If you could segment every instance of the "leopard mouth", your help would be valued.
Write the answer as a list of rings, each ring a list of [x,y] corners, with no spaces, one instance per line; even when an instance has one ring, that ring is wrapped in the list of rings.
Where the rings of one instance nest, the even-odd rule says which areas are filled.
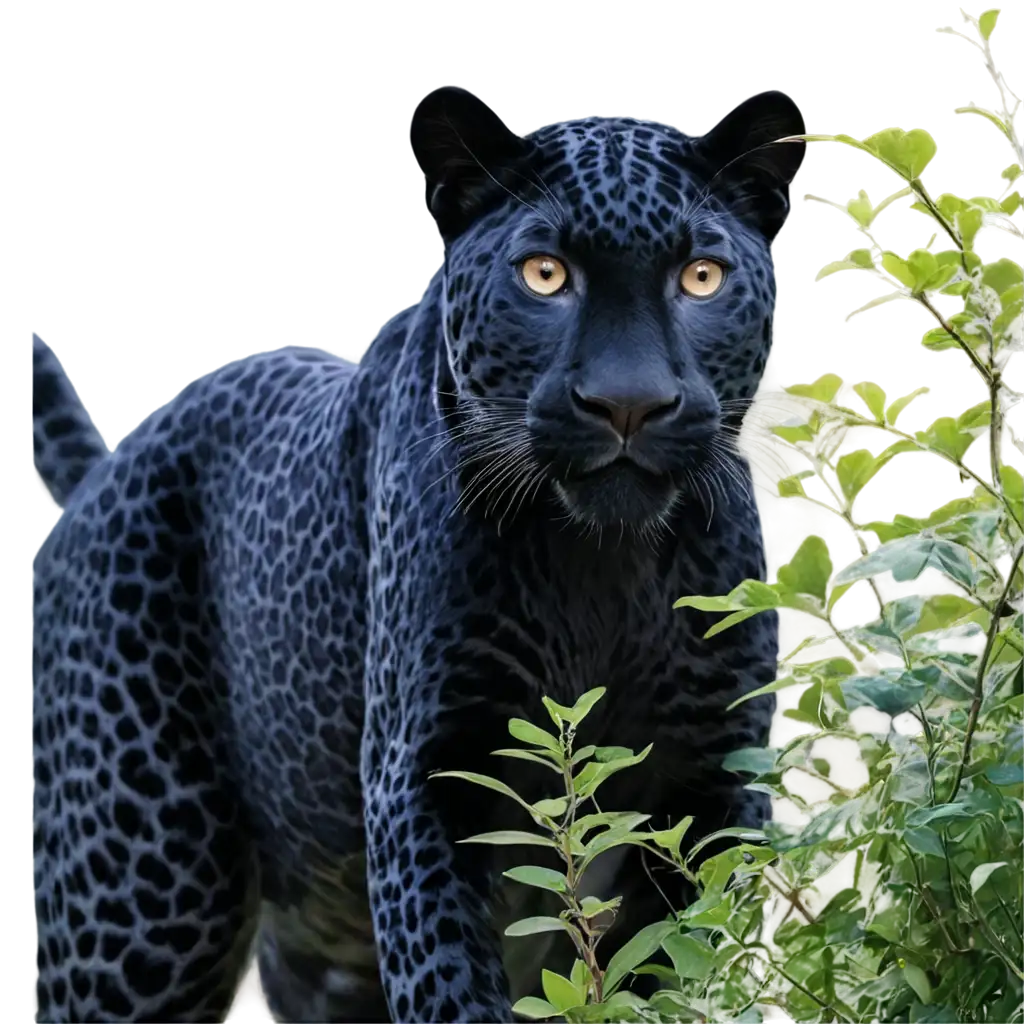
[[[667,473],[649,469],[635,458],[623,452],[615,456],[604,460],[595,465],[591,465],[579,472],[567,474],[565,479],[572,483],[614,479],[619,475],[625,474],[633,477],[640,483],[656,481],[668,477]]]
[[[641,465],[634,459],[622,454],[599,465],[565,477],[555,483],[555,491],[572,516],[600,526],[625,524],[640,527],[664,515],[672,505],[678,490],[671,475],[666,472],[655,472]]]

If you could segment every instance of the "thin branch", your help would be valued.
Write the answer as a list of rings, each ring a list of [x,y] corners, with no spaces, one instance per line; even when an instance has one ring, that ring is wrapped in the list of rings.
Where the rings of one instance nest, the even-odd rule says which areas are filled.
[[[947,333],[956,341],[959,346],[968,356],[989,387],[993,387],[994,375],[977,356],[957,330],[949,323],[930,301],[925,293],[914,296],[925,308],[929,310]]]
[[[773,961],[767,960],[764,963],[779,974],[792,985],[824,1009],[832,1014],[835,1018],[848,1024],[852,1024],[847,1017],[839,1013],[836,1009],[813,993],[802,984],[789,974],[780,966]]]
[[[989,658],[999,629],[1000,613],[1006,602],[1012,589],[1015,575],[1024,554],[1024,542],[1018,548],[1009,570],[1006,584],[1000,598],[996,603],[996,609],[992,617],[984,651],[980,660],[974,688],[974,695],[970,709],[963,748],[950,796],[945,802],[952,803],[957,796],[969,758],[971,745],[983,699],[984,680]]]

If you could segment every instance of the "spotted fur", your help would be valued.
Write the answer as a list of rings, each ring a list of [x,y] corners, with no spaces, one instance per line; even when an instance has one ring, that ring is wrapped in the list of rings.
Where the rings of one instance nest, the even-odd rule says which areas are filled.
[[[777,92],[754,97],[701,138],[641,120],[594,118],[551,126],[521,139],[469,93],[444,88],[417,109],[411,134],[446,257],[420,303],[389,321],[357,367],[323,352],[293,347],[239,361],[193,383],[108,454],[51,352],[36,342],[37,466],[65,512],[35,560],[35,840],[40,1020],[223,1020],[253,947],[272,1012],[282,1020],[503,1021],[562,947],[500,938],[525,893],[497,885],[507,860],[458,838],[519,821],[515,807],[460,781],[427,778],[437,768],[488,770],[537,798],[551,794],[550,775],[524,762],[493,758],[510,716],[539,717],[542,693],[565,704],[597,684],[609,690],[586,724],[586,741],[655,747],[649,760],[605,784],[602,807],[647,810],[658,824],[694,813],[695,831],[764,820],[768,805],[718,766],[726,751],[764,741],[773,704],[755,700],[726,715],[727,704],[774,677],[777,621],[766,613],[706,641],[707,614],[670,608],[680,594],[720,593],[765,569],[748,469],[731,444],[769,355],[774,289],[769,244],[784,220],[802,144],[771,142],[803,130],[795,106]],[[598,889],[626,894],[627,917],[602,948],[666,912],[656,887],[632,855],[607,872]],[[516,266],[533,253],[557,255],[570,275],[559,294],[543,298],[527,290]],[[699,255],[727,266],[725,286],[708,301],[680,293],[679,269]],[[615,427],[614,410],[653,396],[628,437]]]

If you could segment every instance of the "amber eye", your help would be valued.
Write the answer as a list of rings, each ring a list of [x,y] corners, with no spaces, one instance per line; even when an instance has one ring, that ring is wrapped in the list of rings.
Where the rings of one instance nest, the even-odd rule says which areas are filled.
[[[545,255],[531,256],[521,264],[521,271],[524,282],[531,291],[543,296],[549,296],[555,294],[563,288],[568,278],[567,270],[562,262],[554,257]]]
[[[700,259],[692,262],[683,269],[680,279],[681,288],[689,296],[699,298],[707,298],[716,293],[721,287],[725,277],[724,268],[721,264],[707,259]]]

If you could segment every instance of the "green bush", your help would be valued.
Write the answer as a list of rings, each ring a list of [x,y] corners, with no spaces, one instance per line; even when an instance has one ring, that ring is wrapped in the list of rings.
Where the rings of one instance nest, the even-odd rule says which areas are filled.
[[[564,870],[524,866],[505,873],[514,881],[555,892],[565,905],[559,916],[526,919],[509,927],[511,937],[563,930],[577,951],[570,977],[543,971],[544,998],[521,999],[515,1010],[526,1017],[571,1020],[760,1020],[763,1007],[776,1006],[798,1021],[1023,1021],[1022,766],[1022,625],[1024,480],[1003,458],[1003,442],[1024,450],[1002,419],[1015,395],[1002,380],[1010,354],[1024,348],[1021,267],[1007,258],[985,263],[973,249],[978,231],[996,227],[1024,239],[1015,220],[1022,198],[1012,189],[1024,161],[1013,118],[1019,103],[993,65],[989,44],[999,11],[966,20],[1000,94],[1001,109],[960,108],[990,120],[1014,149],[1001,198],[931,195],[921,178],[937,147],[926,131],[887,129],[860,141],[844,135],[802,138],[843,142],[885,163],[903,186],[875,207],[865,193],[837,207],[850,216],[868,243],[822,269],[819,278],[844,270],[879,275],[892,289],[855,313],[896,299],[919,303],[936,322],[921,341],[931,352],[948,350],[983,378],[989,398],[914,432],[897,426],[902,412],[924,388],[892,401],[874,381],[853,385],[861,406],[839,401],[844,383],[833,374],[786,390],[806,406],[806,417],[771,428],[808,466],[778,483],[781,496],[813,501],[840,517],[855,532],[863,557],[835,573],[825,541],[809,536],[771,584],[748,579],[726,596],[686,597],[675,605],[725,613],[708,635],[769,608],[795,609],[816,619],[816,632],[780,661],[777,681],[742,699],[804,685],[797,707],[783,713],[808,729],[782,749],[745,749],[728,756],[725,767],[749,777],[748,787],[793,802],[809,819],[801,827],[769,822],[763,832],[727,829],[682,850],[690,818],[665,831],[644,831],[645,814],[600,811],[593,799],[604,778],[645,758],[621,747],[574,747],[576,731],[603,690],[590,691],[572,709],[544,701],[558,732],[516,719],[509,732],[526,746],[510,753],[547,763],[561,778],[560,791],[532,806],[499,781],[470,773],[444,772],[496,789],[525,806],[539,832],[495,832],[470,841],[542,845],[558,853]],[[598,942],[617,914],[619,899],[579,898],[580,880],[594,858],[622,844],[637,844],[685,874],[697,889],[697,901],[634,935],[606,964],[599,960]],[[861,523],[854,512],[858,495],[889,460],[923,452],[957,467],[966,489],[928,516]],[[904,199],[933,222],[933,241],[905,256],[884,249],[873,233],[880,213]],[[856,792],[836,784],[816,745],[832,737],[857,745],[867,778]],[[875,591],[878,618],[864,625],[838,629],[832,615],[839,600],[859,582]],[[948,593],[883,600],[875,577],[914,581],[928,567],[944,576]],[[853,882],[813,912],[805,895],[842,861]],[[849,427],[872,427],[893,437],[882,454],[842,450]],[[794,771],[824,783],[829,797],[810,803],[790,787]],[[965,465],[965,452],[984,433],[991,449],[987,474]],[[655,974],[661,989],[647,1000],[628,991],[631,974]],[[865,731],[851,713],[872,707],[886,731]],[[826,640],[841,642],[849,656],[807,659]],[[735,845],[699,864],[706,843],[725,834]],[[661,949],[673,968],[647,962]],[[916,728],[894,729],[898,717]],[[963,307],[949,314],[949,296]]]

